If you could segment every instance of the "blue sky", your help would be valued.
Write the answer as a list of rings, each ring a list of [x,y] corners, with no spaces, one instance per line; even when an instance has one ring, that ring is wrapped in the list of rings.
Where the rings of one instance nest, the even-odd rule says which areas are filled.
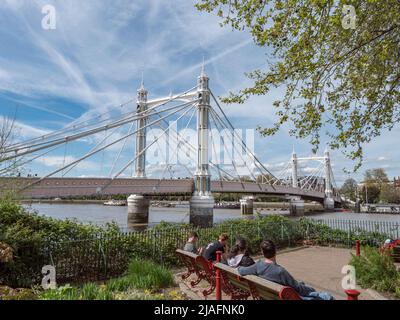
[[[74,121],[79,121],[107,111],[120,112],[118,105],[135,97],[143,73],[146,86],[150,98],[168,95],[171,91],[177,93],[194,86],[204,57],[211,88],[219,97],[250,84],[244,75],[246,71],[265,67],[265,50],[255,46],[247,34],[220,27],[218,18],[211,14],[199,13],[194,7],[194,1],[188,0],[169,1],[165,0],[103,0],[69,1],[33,0],[1,0],[0,5],[0,115],[10,115],[16,113],[20,139],[28,139],[63,127]],[[284,128],[277,136],[268,138],[255,137],[255,151],[259,158],[275,172],[289,159],[294,144],[299,157],[310,155],[311,148],[307,141],[299,141],[288,136],[288,129]],[[258,125],[267,126],[274,122],[272,102],[283,93],[277,88],[267,96],[252,98],[247,104],[223,106],[236,128],[254,128]],[[389,133],[385,133],[365,148],[365,161],[357,179],[366,168],[381,167],[386,169],[390,177],[399,175],[399,148],[393,147],[399,136],[399,127]],[[35,161],[27,170],[33,173],[43,174],[55,169],[67,153],[67,161],[75,159],[89,148],[87,144],[80,143],[66,148],[61,148],[40,161]],[[74,175],[104,175],[116,152],[108,151],[86,161],[70,172]],[[340,185],[347,176],[341,168],[351,169],[353,165],[338,150],[331,153],[336,180]],[[57,30],[44,30],[41,25],[43,5],[55,5],[57,16]],[[123,155],[127,160],[133,151],[128,148]],[[134,108],[133,104],[125,108]]]

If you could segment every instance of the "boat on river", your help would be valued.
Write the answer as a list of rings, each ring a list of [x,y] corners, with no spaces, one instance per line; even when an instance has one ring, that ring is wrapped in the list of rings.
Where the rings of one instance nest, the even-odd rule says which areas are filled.
[[[108,206],[126,206],[127,204],[128,203],[124,200],[111,200],[104,202],[103,205]]]

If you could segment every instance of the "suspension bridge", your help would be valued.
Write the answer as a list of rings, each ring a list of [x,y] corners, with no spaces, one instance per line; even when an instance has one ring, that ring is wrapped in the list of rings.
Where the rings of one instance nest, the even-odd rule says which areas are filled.
[[[214,193],[242,193],[241,208],[243,214],[253,214],[253,197],[248,195],[265,194],[286,197],[291,203],[291,214],[301,216],[304,212],[304,200],[311,200],[321,202],[328,211],[341,204],[341,198],[337,191],[328,150],[321,156],[297,157],[294,150],[289,160],[279,173],[273,174],[257,157],[237,132],[210,88],[208,76],[204,72],[203,67],[196,86],[179,94],[150,100],[143,83],[137,92],[136,109],[116,116],[106,113],[91,119],[72,124],[62,129],[28,140],[11,144],[0,150],[0,193],[10,189],[26,198],[35,199],[82,196],[128,194],[128,223],[148,223],[149,201],[152,195],[169,194],[192,194],[190,205],[190,223],[206,227],[213,223]],[[102,136],[93,147],[78,158],[68,161],[65,150],[63,163],[55,170],[40,177],[20,177],[10,176],[9,172],[33,163],[59,149],[92,137],[97,137]],[[105,152],[116,154],[108,177],[72,177],[70,172],[85,160]],[[157,177],[146,177],[146,157],[149,150],[167,142],[170,152],[161,165],[162,173]],[[131,139],[135,142],[135,156],[119,167],[122,155],[128,147]],[[186,178],[172,176],[171,171],[172,166],[179,166],[187,171]],[[185,133],[191,126],[195,127],[197,142],[192,142]],[[302,173],[302,164],[311,161],[318,164],[310,171]],[[182,154],[188,161],[169,164],[169,158]],[[134,99],[127,102],[122,106],[134,105]],[[119,152],[113,151],[115,146],[119,146]],[[220,160],[222,152],[224,159],[222,165]],[[127,177],[128,170],[135,171]],[[167,171],[171,174],[170,178],[166,178]],[[177,131],[178,124],[183,130]],[[153,130],[150,138],[148,130]],[[224,131],[223,139],[219,134]]]

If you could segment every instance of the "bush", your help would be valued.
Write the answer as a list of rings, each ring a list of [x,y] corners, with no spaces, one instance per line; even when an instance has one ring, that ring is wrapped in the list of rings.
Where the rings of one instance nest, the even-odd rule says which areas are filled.
[[[356,271],[356,277],[357,281],[362,287],[375,289],[379,291],[395,293],[400,298],[400,274],[396,269],[395,265],[391,256],[386,253],[381,254],[377,248],[368,247],[364,247],[360,256],[352,256],[350,264],[354,266]]]
[[[129,259],[124,255],[116,255],[120,253],[118,246],[124,247],[117,235],[121,234],[115,225],[110,224],[103,228],[90,225],[81,224],[71,220],[62,221],[42,216],[29,212],[8,198],[0,198],[0,284],[8,285],[14,287],[29,287],[40,282],[42,277],[41,270],[43,266],[51,264],[57,266],[57,273],[61,275],[60,281],[65,282],[79,276],[83,273],[96,275],[98,273],[97,266],[104,261],[104,252],[107,252],[107,265],[109,274],[113,273],[112,268],[116,269],[113,274],[122,274],[126,269]],[[75,268],[76,273],[65,279],[62,274],[70,274],[71,268]],[[102,238],[114,240],[106,241],[101,242]],[[83,257],[81,261],[76,260]]]

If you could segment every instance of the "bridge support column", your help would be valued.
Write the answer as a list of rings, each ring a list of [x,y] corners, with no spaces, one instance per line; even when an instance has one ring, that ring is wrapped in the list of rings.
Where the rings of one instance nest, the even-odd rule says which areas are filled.
[[[360,213],[361,211],[361,206],[360,201],[358,198],[355,203],[354,212],[356,213]]]
[[[215,201],[213,196],[198,196],[194,195],[190,201],[190,224],[201,227],[211,227],[213,224],[213,213],[214,205]]]
[[[147,227],[148,222],[150,202],[149,199],[142,195],[138,195],[134,194],[134,195],[129,196],[127,201],[128,207],[128,228],[132,228],[136,229],[140,225],[146,225]]]
[[[254,198],[251,196],[247,196],[240,199],[240,204],[241,214],[244,215],[253,215],[254,205]]]
[[[295,216],[304,216],[305,209],[304,208],[304,200],[303,200],[299,197],[294,197],[290,199],[290,215]]]
[[[324,207],[326,211],[334,211],[335,205],[334,199],[330,197],[326,197],[324,200]]]
[[[325,193],[324,206],[325,210],[329,211],[333,211],[334,209],[335,204],[333,196],[332,179],[331,172],[330,155],[328,149],[326,149],[324,153],[325,176]]]
[[[194,194],[190,202],[190,223],[196,226],[203,227],[209,227],[213,225],[213,218],[214,198],[211,192],[211,176],[209,170],[209,149],[208,145],[209,133],[209,117],[210,101],[209,78],[204,74],[204,66],[198,80],[198,95],[199,101],[197,113],[198,154],[197,169],[194,175]]]

